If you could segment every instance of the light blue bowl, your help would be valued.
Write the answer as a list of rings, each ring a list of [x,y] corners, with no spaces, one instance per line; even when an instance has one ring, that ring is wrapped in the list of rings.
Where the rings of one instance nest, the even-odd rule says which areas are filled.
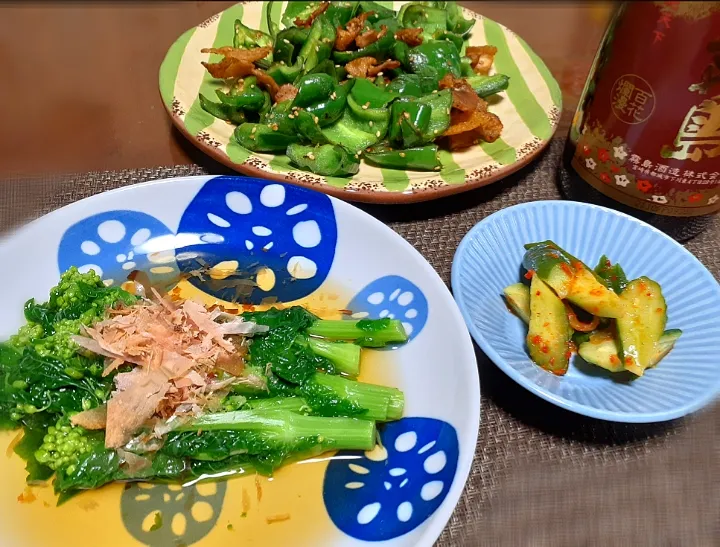
[[[663,233],[632,217],[601,207],[570,201],[541,201],[513,206],[485,218],[464,237],[455,255],[452,267],[452,288],[457,302],[474,339],[491,360],[514,380],[535,394],[561,407],[590,417],[619,422],[660,422],[684,416],[710,403],[720,392],[720,286],[707,269],[686,249]],[[683,334],[670,354],[642,377],[632,381],[623,381],[593,365],[579,366],[572,362],[566,376],[557,377],[535,365],[528,356],[525,344],[526,327],[521,320],[509,312],[502,295],[503,287],[520,281],[524,243],[551,240],[593,267],[603,253],[614,263],[620,263],[630,279],[645,275],[660,283],[668,306],[668,328],[682,328]]]

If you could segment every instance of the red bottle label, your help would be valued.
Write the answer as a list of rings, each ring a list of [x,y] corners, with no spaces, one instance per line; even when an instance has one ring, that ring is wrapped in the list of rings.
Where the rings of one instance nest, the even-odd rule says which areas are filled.
[[[574,169],[593,187],[617,201],[644,211],[671,216],[698,216],[720,211],[720,2],[628,2],[618,13],[609,28],[595,62],[594,74],[586,87],[571,130],[571,137],[577,146],[572,162]]]

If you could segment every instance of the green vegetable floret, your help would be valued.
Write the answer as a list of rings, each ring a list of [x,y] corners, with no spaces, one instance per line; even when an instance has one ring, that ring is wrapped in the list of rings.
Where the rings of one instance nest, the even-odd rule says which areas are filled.
[[[71,476],[74,472],[80,455],[88,453],[98,448],[101,443],[97,435],[90,432],[81,427],[72,426],[68,418],[63,416],[55,426],[49,427],[41,445],[35,453],[35,457],[37,461],[55,471],[62,469]]]
[[[55,333],[39,340],[34,344],[35,350],[40,357],[51,357],[60,360],[64,362],[74,357],[77,353],[79,348],[72,340],[71,337],[80,333],[81,325],[91,325],[96,318],[94,314],[86,313],[80,319],[68,320],[62,320],[54,324]]]
[[[137,300],[133,295],[117,287],[106,287],[100,277],[92,269],[86,273],[80,273],[74,265],[61,275],[60,283],[50,291],[49,308],[55,310],[69,309],[82,304],[89,304],[89,307],[101,313],[119,301],[127,305],[133,304]]]
[[[44,336],[44,329],[41,325],[30,322],[20,328],[17,334],[10,337],[9,343],[18,350],[28,346],[32,345],[34,341]]]
[[[83,283],[88,286],[94,288],[104,288],[102,280],[92,269],[85,273],[80,273],[78,269],[73,266],[61,275],[61,279],[57,286],[51,289],[48,307],[56,309],[66,308],[78,302],[83,298],[79,283]]]
[[[18,349],[33,346],[37,354],[43,357],[51,357],[63,361],[67,361],[75,356],[79,348],[70,338],[74,335],[79,334],[83,325],[88,326],[104,317],[107,309],[119,304],[130,305],[136,302],[137,298],[123,289],[116,287],[106,287],[100,277],[92,270],[86,273],[80,273],[76,267],[72,267],[62,274],[59,284],[51,290],[48,302],[40,305],[31,299],[25,304],[25,314],[28,324],[20,329],[17,335],[11,338],[11,344]]]

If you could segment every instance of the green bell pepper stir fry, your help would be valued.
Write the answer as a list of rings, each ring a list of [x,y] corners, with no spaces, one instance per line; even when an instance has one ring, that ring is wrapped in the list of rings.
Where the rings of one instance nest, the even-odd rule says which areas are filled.
[[[490,45],[468,46],[475,19],[466,18],[455,2],[410,2],[396,12],[376,2],[289,2],[278,26],[271,17],[274,2],[267,3],[269,34],[246,27],[239,19],[235,24],[232,46],[204,50],[224,56],[220,62],[203,64],[214,78],[223,79],[223,88],[216,92],[219,103],[201,94],[200,107],[215,117],[237,126],[232,136],[238,144],[252,152],[286,154],[295,167],[324,176],[342,177],[357,174],[361,161],[387,169],[438,171],[442,167],[438,150],[465,148],[481,142],[495,142],[502,130],[502,122],[489,109],[485,99],[509,88],[509,76],[502,74],[489,75],[497,48]]]

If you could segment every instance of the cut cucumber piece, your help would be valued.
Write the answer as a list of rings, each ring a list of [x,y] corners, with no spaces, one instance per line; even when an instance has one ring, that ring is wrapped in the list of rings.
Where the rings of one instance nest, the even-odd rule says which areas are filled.
[[[678,329],[669,329],[664,332],[657,344],[657,352],[651,361],[650,367],[657,365],[673,348],[675,344],[682,334],[682,330]]]
[[[626,370],[620,357],[620,346],[611,333],[607,331],[598,331],[588,335],[587,339],[578,345],[578,354],[587,362],[601,367],[612,372],[618,372]],[[678,329],[671,329],[664,332],[657,344],[657,351],[650,361],[649,367],[657,365],[672,349],[683,332]]]
[[[539,276],[535,275],[532,279],[530,290],[530,317],[527,343],[531,359],[541,367],[557,375],[564,375],[567,371],[570,357],[569,344],[571,332],[564,304],[553,291]]]
[[[628,282],[626,275],[620,264],[615,264],[613,265],[606,255],[603,255],[598,262],[594,270],[594,273],[605,282],[606,286],[611,289],[617,294],[621,294]]]
[[[619,356],[619,347],[612,333],[608,331],[599,331],[590,334],[588,340],[580,344],[578,348],[578,354],[587,362],[598,366],[612,372],[625,371],[622,361]]]
[[[523,265],[528,271],[532,270],[555,291],[560,299],[566,299],[592,314],[602,317],[617,318],[624,312],[618,296],[602,282],[596,276],[585,264],[562,249],[550,240],[526,245],[527,250],[523,259]]]
[[[620,296],[624,310],[622,316],[617,319],[617,326],[622,353],[621,357],[625,368],[638,376],[643,375],[645,369],[652,365],[653,358],[658,354],[658,343],[665,329],[667,318],[667,307],[659,284],[646,277],[641,277],[630,282]]]
[[[530,323],[530,288],[526,285],[522,283],[518,283],[506,287],[503,291],[508,304],[514,314],[516,315],[526,323]]]

